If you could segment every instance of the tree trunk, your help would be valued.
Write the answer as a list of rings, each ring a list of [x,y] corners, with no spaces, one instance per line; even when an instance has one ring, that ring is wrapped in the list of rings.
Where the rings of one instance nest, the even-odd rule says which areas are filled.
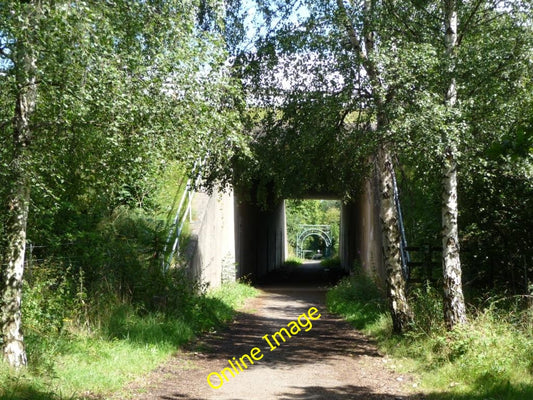
[[[457,219],[458,215],[457,192],[457,165],[451,149],[444,161],[442,184],[443,188],[442,207],[442,229],[443,263],[444,291],[444,315],[447,328],[451,330],[457,325],[466,322],[466,312],[461,279],[462,273],[459,250],[458,227]]]
[[[30,2],[20,20],[21,24],[20,35],[17,39],[13,55],[17,89],[15,112],[13,120],[13,158],[11,162],[11,178],[8,183],[11,188],[7,203],[7,215],[5,227],[6,242],[3,254],[0,285],[0,302],[1,310],[0,331],[2,342],[2,352],[4,360],[13,367],[17,368],[25,366],[27,362],[21,327],[21,305],[26,239],[26,230],[30,198],[28,148],[31,141],[30,119],[35,109],[37,93],[35,50],[32,46],[32,36],[36,29],[36,20],[39,16],[40,10],[39,2]]]
[[[386,274],[387,293],[393,324],[393,329],[395,333],[402,333],[408,330],[413,320],[413,315],[408,303],[406,293],[406,283],[402,268],[400,249],[400,234],[398,226],[398,215],[394,199],[394,191],[392,171],[393,165],[389,152],[383,144],[379,150],[378,158],[378,162],[380,189],[380,215],[382,234],[383,250]]]
[[[380,191],[380,215],[381,225],[387,289],[387,297],[389,302],[393,324],[393,328],[396,333],[401,333],[408,329],[413,319],[413,315],[408,303],[406,293],[406,283],[402,269],[400,249],[400,234],[398,226],[398,214],[395,203],[392,171],[393,166],[392,159],[386,146],[383,142],[378,149],[378,168]],[[375,33],[372,29],[372,21],[375,3],[370,0],[364,0],[363,14],[364,26],[358,34],[355,26],[348,16],[343,0],[337,0],[337,5],[341,13],[341,17],[346,28],[353,52],[359,57],[369,79],[377,112],[376,133],[383,134],[388,122],[385,111],[386,95],[387,90],[382,81],[379,70],[374,58],[376,49]]]
[[[462,285],[462,272],[460,258],[458,232],[457,174],[456,147],[454,138],[444,134],[443,141],[446,147],[443,160],[442,175],[442,237],[443,255],[442,260],[444,284],[444,317],[447,328],[451,330],[456,326],[467,321]],[[457,44],[457,25],[458,21],[456,0],[443,0],[446,52],[448,59],[449,84],[445,100],[446,104],[451,114],[457,100],[457,92],[455,76],[455,55]]]
[[[26,356],[21,328],[21,304],[26,238],[26,226],[30,192],[23,168],[16,167],[18,176],[12,182],[14,189],[8,202],[9,214],[5,227],[7,242],[4,254],[4,264],[2,271],[0,284],[2,315],[1,327],[2,341],[2,349],[4,360],[10,365],[16,368],[26,365]]]

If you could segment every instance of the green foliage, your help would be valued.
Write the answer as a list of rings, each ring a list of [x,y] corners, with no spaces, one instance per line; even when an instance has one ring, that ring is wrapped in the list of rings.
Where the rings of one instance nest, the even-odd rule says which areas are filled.
[[[284,262],[282,267],[285,268],[292,268],[300,266],[303,264],[303,260],[299,258],[295,257],[288,257]]]
[[[429,393],[428,398],[437,400],[458,399],[484,399],[488,398],[514,400],[529,398],[533,391],[533,337],[531,327],[533,315],[531,309],[524,309],[519,301],[513,306],[494,300],[490,306],[471,315],[469,323],[448,333],[441,322],[442,306],[441,295],[428,285],[412,291],[410,301],[415,314],[415,321],[411,331],[402,337],[392,335],[390,318],[372,281],[367,278],[353,278],[342,282],[327,293],[328,309],[341,315],[356,327],[377,338],[381,348],[395,358],[398,364],[406,364],[406,368],[421,375],[423,388]]]
[[[238,110],[239,95],[226,63],[227,53],[220,33],[215,30],[200,30],[196,24],[200,6],[196,1],[133,2],[120,0],[112,3],[98,2],[40,2],[39,27],[30,29],[36,35],[27,44],[37,56],[38,82],[37,108],[31,120],[32,138],[28,151],[33,195],[27,236],[33,243],[52,247],[62,246],[94,232],[96,226],[119,206],[147,209],[157,207],[154,193],[158,190],[160,178],[179,161],[182,171],[187,171],[195,160],[209,153],[204,183],[209,186],[229,179],[233,153],[247,144],[241,134]],[[0,10],[1,53],[0,58],[0,176],[5,184],[0,190],[0,199],[4,199],[9,183],[13,110],[17,94],[14,79],[21,67],[14,62],[13,49],[18,37],[28,31],[20,24],[36,5],[32,2],[9,1]],[[202,2],[213,18],[222,12],[215,3]],[[0,213],[0,226],[3,226],[4,213]]]
[[[331,225],[332,247],[333,254],[337,251],[339,239],[340,221],[340,202],[331,200],[298,200],[288,199],[286,203],[287,233],[288,240],[291,250],[295,252],[296,244],[296,238],[301,229],[299,225],[306,224]],[[303,245],[305,249],[310,249],[314,251],[320,250],[324,255],[325,245],[321,238],[314,236],[310,236]]]
[[[410,292],[409,297],[410,304],[412,304],[412,310],[414,314],[414,325],[412,331],[408,334],[414,336],[423,335],[427,335],[437,331],[439,332],[445,330],[443,315],[443,307],[442,294],[437,290],[428,282],[424,286],[415,288]]]
[[[71,276],[68,271],[65,274],[50,265],[44,264],[30,271],[31,276],[27,278],[23,292],[24,296],[23,301],[24,305],[23,312],[23,317],[26,329],[32,332],[44,335],[50,332],[61,333],[67,319],[72,318],[73,313],[77,305],[76,281],[70,280]]]
[[[365,329],[379,323],[386,310],[382,294],[371,279],[363,275],[357,277],[345,278],[327,293],[326,303],[329,310],[333,312],[341,315],[357,329]]]
[[[62,330],[38,331],[32,326],[25,332],[30,368],[16,374],[4,365],[0,367],[0,399],[20,400],[25,399],[78,399],[90,397],[106,397],[113,392],[120,391],[126,383],[153,369],[173,354],[178,347],[189,341],[197,334],[217,328],[231,320],[237,307],[241,305],[244,299],[256,295],[256,290],[247,285],[236,283],[224,285],[218,289],[203,293],[184,291],[186,286],[172,286],[176,278],[168,278],[165,283],[174,292],[179,292],[174,296],[183,298],[179,309],[175,308],[176,299],[165,303],[159,298],[151,311],[137,303],[126,302],[110,295],[90,308],[91,325],[82,325],[71,319],[64,319]],[[48,291],[44,301],[41,282],[37,281],[34,287],[29,282],[24,303],[25,323],[36,320],[44,329],[48,316],[31,314],[35,311],[35,304],[66,304],[69,298],[65,292]],[[59,321],[60,315],[68,315],[68,310],[55,309],[53,314],[57,317],[54,321]]]
[[[328,268],[342,268],[341,263],[341,261],[339,257],[331,257],[333,258],[324,259],[320,261],[320,263],[323,267]]]

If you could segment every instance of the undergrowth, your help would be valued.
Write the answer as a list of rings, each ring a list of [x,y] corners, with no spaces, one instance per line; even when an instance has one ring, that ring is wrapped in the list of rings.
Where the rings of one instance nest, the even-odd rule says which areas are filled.
[[[446,331],[443,322],[442,304],[440,293],[429,285],[411,290],[410,303],[415,313],[415,321],[410,332],[402,336],[392,335],[392,324],[383,296],[370,279],[362,275],[343,280],[327,294],[328,309],[341,315],[359,329],[376,338],[381,349],[395,358],[397,362],[421,377],[422,387],[430,399],[441,400],[463,399],[486,400],[520,400],[533,398],[533,333],[531,329],[533,310],[524,308],[520,302],[503,306],[493,301],[487,307],[471,310],[468,324],[451,332]]]
[[[10,371],[5,365],[0,365],[0,399],[20,400],[25,399],[52,399],[56,400],[105,398],[108,394],[118,391],[129,381],[151,370],[164,361],[180,346],[189,341],[197,334],[214,329],[233,318],[235,308],[242,304],[244,298],[255,295],[255,288],[239,283],[226,284],[215,290],[195,292],[174,286],[177,294],[156,299],[157,304],[145,305],[110,296],[101,300],[97,310],[91,308],[86,312],[68,314],[70,308],[61,300],[66,290],[72,290],[66,281],[48,278],[39,280],[35,287],[27,287],[25,308],[26,334],[25,338],[28,356],[28,369],[21,372]],[[75,297],[71,302],[79,306],[83,303]],[[61,289],[54,295],[53,289]],[[177,273],[173,280],[179,279]],[[166,283],[173,283],[171,278]]]
[[[342,267],[341,261],[339,257],[333,257],[331,258],[326,258],[321,260],[320,263],[323,267],[328,268],[330,268],[341,269]]]
[[[287,268],[294,267],[298,267],[302,265],[303,263],[303,259],[296,257],[289,257],[284,261],[283,266],[283,267]]]

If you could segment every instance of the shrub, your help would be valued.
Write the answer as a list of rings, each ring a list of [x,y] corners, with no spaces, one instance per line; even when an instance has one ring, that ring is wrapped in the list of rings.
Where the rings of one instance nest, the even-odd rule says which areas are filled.
[[[302,259],[295,257],[290,257],[286,259],[283,264],[282,267],[288,268],[292,268],[300,266],[303,262]]]
[[[335,313],[340,314],[358,329],[367,329],[380,319],[385,309],[385,305],[382,295],[372,280],[365,276],[345,278],[327,293],[326,301],[328,309]]]
[[[320,264],[324,267],[327,268],[341,268],[341,264],[340,259],[339,257],[331,257],[333,258],[328,258],[321,260]]]

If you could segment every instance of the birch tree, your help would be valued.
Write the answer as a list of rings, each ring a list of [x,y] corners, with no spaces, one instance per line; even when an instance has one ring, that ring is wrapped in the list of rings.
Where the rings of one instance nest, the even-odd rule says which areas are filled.
[[[463,164],[462,172],[477,165],[479,169],[486,161],[480,155],[511,132],[517,130],[516,126],[525,125],[520,110],[528,101],[529,95],[522,85],[530,78],[531,63],[530,48],[524,44],[531,41],[531,1],[515,1],[507,3],[489,0],[468,1],[442,0],[440,6],[443,23],[443,63],[445,67],[444,80],[447,86],[443,98],[444,108],[444,123],[441,127],[441,149],[442,223],[442,263],[444,283],[444,317],[447,328],[452,329],[467,322],[462,285],[462,267],[460,255],[458,217],[459,212],[458,197],[458,167]]]
[[[368,172],[368,158],[374,162],[379,181],[380,214],[387,290],[394,331],[399,333],[408,329],[413,317],[407,299],[405,277],[402,270],[397,210],[395,205],[393,187],[394,159],[392,152],[395,140],[389,128],[390,120],[388,109],[392,107],[394,92],[389,84],[383,61],[389,51],[388,32],[394,24],[383,1],[349,1],[337,0],[316,2],[306,1],[279,2],[275,1],[257,1],[264,27],[260,29],[254,45],[257,49],[241,57],[246,66],[244,79],[257,102],[258,98],[275,111],[266,124],[277,124],[281,128],[266,135],[264,142],[270,142],[270,154],[284,153],[285,138],[291,134],[296,138],[291,142],[306,141],[302,146],[295,146],[287,152],[288,161],[279,160],[280,166],[290,162],[298,167],[285,166],[285,170],[303,169],[322,176],[321,169],[331,159],[335,160],[334,170],[360,171],[360,177]],[[267,163],[268,167],[260,169],[259,174],[268,174],[269,178],[283,187],[287,186],[305,185],[306,179],[297,179],[298,173],[286,174],[283,168],[276,168],[278,162]],[[343,173],[332,173],[330,187],[351,185],[349,179],[336,181]],[[359,114],[358,122],[348,123],[346,117],[350,114]],[[301,111],[314,104],[315,116]],[[319,159],[316,165],[306,166],[306,159]],[[354,188],[346,188],[345,193],[355,193]],[[302,157],[297,153],[304,153],[307,157]],[[297,187],[291,196],[299,192]]]
[[[463,177],[463,187],[469,169],[483,169],[487,150],[493,143],[501,140],[514,123],[520,123],[520,104],[527,100],[522,87],[527,79],[528,50],[524,43],[529,42],[530,32],[527,14],[531,15],[531,2],[518,1],[506,4],[490,0],[462,1],[452,0],[413,2],[413,11],[418,11],[425,17],[417,18],[415,13],[404,18],[419,38],[413,44],[417,42],[427,50],[415,53],[427,65],[409,70],[396,66],[397,71],[404,70],[417,84],[411,99],[406,99],[394,118],[394,130],[403,125],[397,132],[398,143],[402,146],[403,161],[410,159],[409,163],[422,175],[428,170],[440,180],[440,200],[439,204],[441,233],[444,306],[444,319],[449,330],[467,321],[462,284],[462,267],[460,254],[459,206],[458,202],[459,170]]]
[[[386,106],[392,95],[389,88],[380,72],[378,61],[377,48],[380,35],[375,28],[380,24],[376,21],[380,14],[378,10],[379,2],[367,0],[363,2],[361,11],[363,25],[359,32],[349,17],[343,0],[337,0],[337,4],[355,56],[359,59],[364,70],[369,79],[376,117],[376,134],[378,134],[377,165],[380,193],[380,213],[384,258],[386,274],[387,292],[393,324],[394,332],[401,333],[408,329],[413,317],[406,295],[406,282],[402,268],[400,250],[400,237],[398,215],[394,199],[394,188],[393,184],[394,166],[390,148],[392,143],[387,135],[388,121]],[[352,9],[352,13],[357,11]]]
[[[245,142],[240,137],[238,114],[232,109],[239,100],[226,63],[227,54],[221,35],[215,30],[201,30],[199,15],[210,9],[210,20],[220,20],[221,2],[202,1],[203,10],[195,0],[163,0],[147,2],[124,0],[102,2],[30,0],[5,2],[0,5],[0,78],[2,111],[1,132],[1,142],[8,145],[10,153],[1,148],[0,176],[6,177],[5,185],[8,189],[7,214],[0,213],[3,233],[0,291],[1,311],[0,334],[3,356],[8,363],[18,368],[26,364],[21,326],[21,294],[24,271],[24,254],[32,213],[40,206],[52,205],[49,210],[39,212],[57,220],[73,218],[69,227],[76,224],[76,213],[90,215],[89,220],[96,221],[119,206],[142,207],[156,177],[170,162],[178,160],[186,164],[209,152],[209,181],[229,181],[232,153]],[[72,232],[53,232],[53,222],[47,233],[60,235],[65,242],[85,235],[74,227]],[[102,266],[90,265],[95,270]]]
[[[21,313],[22,285],[26,239],[26,229],[28,217],[30,197],[30,183],[28,150],[32,140],[31,121],[36,107],[38,86],[37,79],[37,54],[36,50],[37,38],[36,29],[42,16],[41,0],[34,0],[21,5],[11,11],[16,15],[13,19],[18,26],[16,30],[20,33],[13,48],[12,59],[16,70],[15,79],[15,103],[13,121],[12,151],[13,153],[10,165],[11,175],[11,189],[8,195],[6,224],[4,229],[6,238],[2,260],[0,287],[0,307],[1,313],[0,328],[3,358],[12,366],[16,368],[26,365],[27,359],[23,343]]]
[[[445,103],[447,111],[452,118],[443,132],[443,143],[444,149],[442,171],[442,242],[443,252],[442,257],[445,323],[449,329],[466,322],[467,318],[462,285],[462,272],[459,249],[458,210],[457,157],[457,150],[456,137],[460,134],[458,125],[453,118],[457,101],[456,72],[456,54],[458,43],[458,13],[456,0],[443,0],[442,4],[445,36],[445,46],[447,66],[447,73],[449,84],[445,97]]]

